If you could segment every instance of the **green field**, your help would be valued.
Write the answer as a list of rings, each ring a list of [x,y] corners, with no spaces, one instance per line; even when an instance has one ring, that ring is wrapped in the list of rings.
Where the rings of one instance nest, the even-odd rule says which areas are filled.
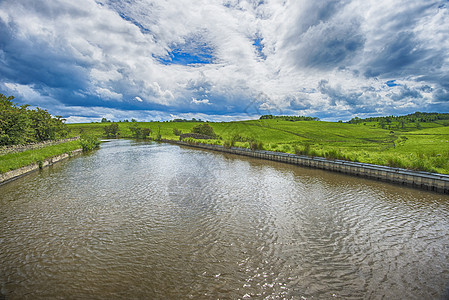
[[[209,123],[219,138],[212,140],[190,140],[190,142],[207,143],[223,145],[232,140],[234,146],[250,148],[252,141],[258,141],[264,150],[276,151],[326,157],[332,159],[341,159],[425,171],[449,174],[449,120],[440,120],[435,122],[421,123],[418,128],[413,124],[408,124],[402,128],[399,124],[389,124],[388,128],[381,129],[376,122],[355,124],[315,121],[298,121],[294,122],[274,119],[268,119],[221,123]],[[179,136],[174,134],[173,129],[179,130],[183,133],[189,133],[193,127],[202,123],[194,122],[159,122],[131,123],[119,122],[119,137],[128,138],[133,137],[130,127],[137,126],[144,128],[149,128],[153,131],[148,138],[156,139],[159,131],[162,139],[179,140]],[[70,135],[92,134],[102,138],[105,134],[104,128],[112,123],[92,123],[88,124],[69,124]]]

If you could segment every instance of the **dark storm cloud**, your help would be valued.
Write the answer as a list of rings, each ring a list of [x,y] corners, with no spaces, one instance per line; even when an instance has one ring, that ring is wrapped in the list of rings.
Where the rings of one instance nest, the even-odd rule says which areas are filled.
[[[370,61],[365,75],[369,77],[386,76],[392,77],[401,76],[408,73],[413,74],[424,71],[418,68],[422,67],[428,70],[429,66],[435,67],[435,63],[432,64],[432,60],[439,61],[431,56],[436,55],[423,48],[421,43],[416,40],[415,35],[411,32],[401,32],[394,35],[394,38],[384,45],[383,49]],[[441,66],[441,62],[436,63]]]
[[[362,92],[349,92],[344,90],[340,87],[332,87],[327,80],[321,80],[318,85],[318,90],[323,94],[328,96],[331,101],[331,105],[336,105],[336,102],[342,102],[346,104],[353,106],[357,105],[360,101],[360,99],[363,94]]]
[[[399,93],[393,93],[391,97],[394,100],[398,101],[409,98],[413,98],[416,99],[421,98],[423,97],[419,90],[417,89],[411,88],[407,86],[401,86],[400,89]]]

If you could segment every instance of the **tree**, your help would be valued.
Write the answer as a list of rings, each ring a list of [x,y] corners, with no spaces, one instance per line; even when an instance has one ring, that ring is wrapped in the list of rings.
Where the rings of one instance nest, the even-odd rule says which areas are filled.
[[[205,124],[199,124],[193,127],[191,131],[193,133],[195,133],[210,136],[211,138],[215,138],[216,136],[216,135],[213,129],[208,123],[203,123]]]
[[[29,114],[31,123],[31,127],[34,131],[35,136],[37,141],[42,141],[56,139],[57,134],[57,130],[58,124],[45,109],[36,108],[36,110],[29,111]]]
[[[0,93],[0,145],[22,144],[26,143],[56,139],[66,137],[68,132],[65,124],[65,120],[60,116],[52,117],[50,113],[46,110],[38,108],[34,110],[28,109],[29,105],[16,106],[12,101],[14,98],[13,96],[7,97]]]
[[[7,97],[0,93],[0,145],[20,144],[32,141],[29,126],[29,120],[27,114],[27,105],[22,106],[18,106],[14,105],[12,101],[15,98],[12,96]]]
[[[153,131],[149,128],[147,128],[139,127],[138,124],[136,124],[134,125],[129,127],[130,131],[132,132],[132,136],[135,138],[142,139],[146,139],[152,132]]]
[[[173,128],[173,134],[177,136],[180,136],[182,133],[182,131],[176,128]]]
[[[117,137],[119,134],[119,127],[117,123],[111,123],[113,124],[104,127],[105,135],[108,137]]]

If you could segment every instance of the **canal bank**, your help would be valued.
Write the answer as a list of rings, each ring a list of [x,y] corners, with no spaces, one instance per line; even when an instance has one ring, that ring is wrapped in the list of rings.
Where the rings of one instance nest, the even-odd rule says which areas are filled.
[[[0,185],[35,171],[43,168],[49,166],[53,165],[53,164],[71,157],[82,153],[82,149],[77,149],[70,152],[71,153],[66,153],[48,158],[42,161],[38,162],[13,170],[0,174]]]
[[[449,194],[449,175],[416,171],[371,164],[339,160],[331,160],[320,157],[312,157],[287,153],[259,150],[252,150],[244,148],[236,148],[238,147],[226,148],[220,145],[198,144],[192,144],[181,141],[176,141],[164,140],[164,142],[221,152],[252,157],[262,159],[275,161],[307,167],[332,171],[362,177],[403,185],[445,194]]]

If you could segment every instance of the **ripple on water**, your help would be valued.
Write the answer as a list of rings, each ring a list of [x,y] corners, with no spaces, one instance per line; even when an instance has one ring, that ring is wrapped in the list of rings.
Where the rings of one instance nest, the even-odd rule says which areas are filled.
[[[0,220],[3,228],[0,237],[0,277],[1,291],[8,299],[83,298],[107,299],[132,298],[288,298],[340,298],[351,299],[390,298],[425,299],[442,297],[449,281],[449,239],[447,235],[449,210],[447,197],[342,175],[281,164],[195,150],[169,145],[118,140],[102,145],[102,149],[89,155],[76,158],[0,187]]]

